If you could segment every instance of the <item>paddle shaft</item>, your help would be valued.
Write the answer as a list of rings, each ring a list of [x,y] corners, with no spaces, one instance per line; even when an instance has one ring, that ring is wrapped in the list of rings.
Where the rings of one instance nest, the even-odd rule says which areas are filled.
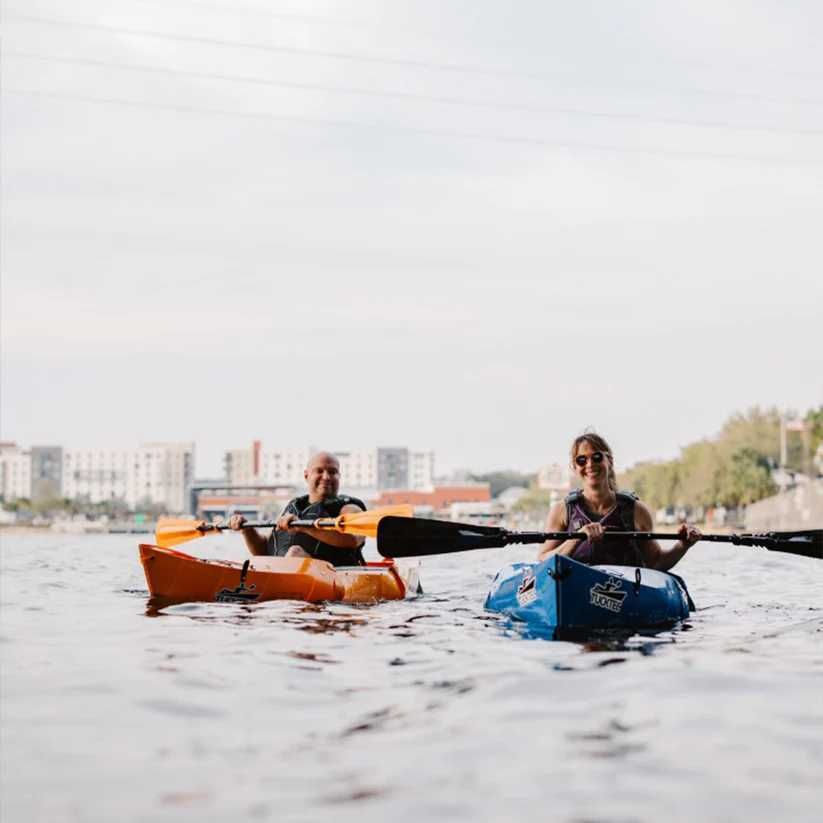
[[[335,527],[335,518],[321,518],[310,520],[295,520],[290,522],[292,527],[313,528],[324,528],[329,529]],[[277,522],[247,522],[242,524],[241,529],[256,528],[277,528]],[[216,530],[231,530],[230,526],[225,523],[220,525],[211,526],[205,531]]]
[[[588,538],[585,532],[529,532],[503,531],[501,535],[501,541],[505,541],[504,545],[515,544],[529,544],[545,542],[547,540],[574,540],[581,541]],[[677,533],[664,533],[633,531],[605,531],[602,539],[662,540],[678,540],[681,536]],[[769,535],[733,534],[728,535],[714,534],[703,534],[699,542],[728,542],[736,544],[745,544],[744,541],[750,541],[754,539],[769,540],[775,539]]]
[[[702,534],[699,542],[729,543],[740,546],[759,547],[777,551],[812,557],[821,557],[820,534],[816,540],[809,534],[798,534],[793,537],[782,536],[778,534],[767,533],[763,534]],[[587,535],[582,532],[569,533],[561,532],[519,532],[503,530],[498,545],[542,543],[547,540],[572,540],[581,541],[587,539]],[[679,533],[665,533],[630,531],[606,531],[603,536],[603,540],[624,539],[643,541],[654,540],[680,540]]]

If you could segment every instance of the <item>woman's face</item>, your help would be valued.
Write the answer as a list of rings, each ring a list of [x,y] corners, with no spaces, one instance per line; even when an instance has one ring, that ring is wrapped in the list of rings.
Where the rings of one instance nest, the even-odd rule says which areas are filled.
[[[593,447],[589,441],[585,440],[579,444],[575,453],[573,463],[576,474],[584,481],[594,485],[599,485],[608,478],[609,466],[609,454]]]

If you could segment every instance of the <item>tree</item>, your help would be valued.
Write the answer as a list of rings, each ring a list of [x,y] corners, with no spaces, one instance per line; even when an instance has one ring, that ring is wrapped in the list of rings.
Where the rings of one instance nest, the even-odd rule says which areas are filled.
[[[746,505],[776,493],[777,487],[772,477],[768,459],[753,449],[740,449],[732,454],[723,474],[718,501],[728,507],[736,507]]]

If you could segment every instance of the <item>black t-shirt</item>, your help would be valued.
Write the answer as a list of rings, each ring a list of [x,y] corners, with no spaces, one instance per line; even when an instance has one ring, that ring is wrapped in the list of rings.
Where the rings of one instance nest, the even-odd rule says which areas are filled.
[[[277,556],[284,556],[291,546],[297,545],[313,558],[327,561],[336,566],[364,565],[364,560],[360,549],[348,549],[331,546],[315,539],[310,535],[302,533],[290,534],[285,531],[273,530],[267,542],[267,554]],[[343,495],[310,504],[308,494],[292,499],[286,506],[280,516],[294,514],[300,519],[313,519],[338,516],[344,506],[353,504],[365,511],[367,507],[360,499]]]

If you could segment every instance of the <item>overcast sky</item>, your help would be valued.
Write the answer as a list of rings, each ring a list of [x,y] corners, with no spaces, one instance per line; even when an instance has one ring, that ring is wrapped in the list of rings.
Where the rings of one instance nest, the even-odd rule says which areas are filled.
[[[265,447],[406,445],[436,450],[439,468],[530,469],[565,456],[570,438],[593,425],[611,441],[619,464],[675,456],[686,443],[715,434],[729,415],[757,404],[802,410],[823,403],[823,9],[819,2],[620,0],[577,2],[457,0],[350,0],[346,2],[239,0],[4,0],[2,75],[2,438],[20,443],[131,447],[148,440],[196,440],[198,475],[217,475],[223,450],[261,438]]]

